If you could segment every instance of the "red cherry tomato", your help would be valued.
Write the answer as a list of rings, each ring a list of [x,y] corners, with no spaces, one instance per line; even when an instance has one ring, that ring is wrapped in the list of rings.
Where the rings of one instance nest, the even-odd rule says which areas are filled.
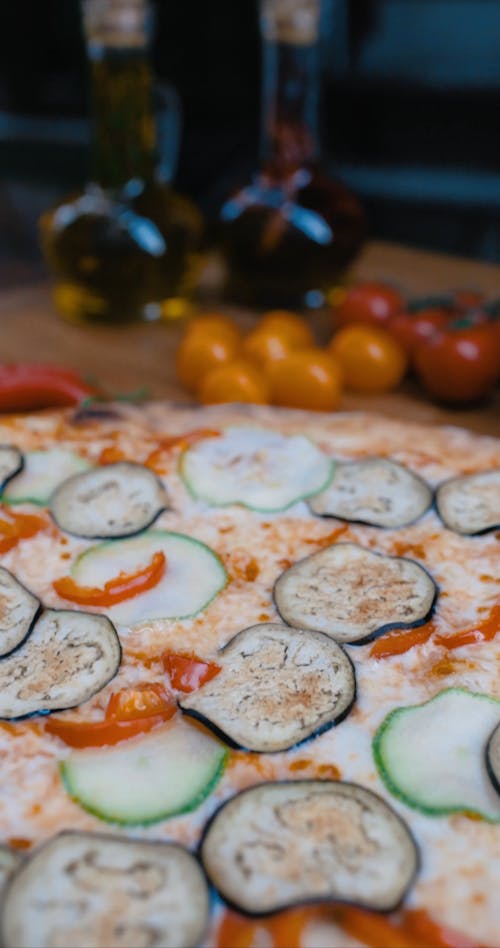
[[[421,340],[427,338],[439,330],[445,330],[450,321],[450,312],[446,309],[437,307],[422,310],[415,313],[405,312],[398,313],[390,319],[387,327],[392,336],[397,339],[411,360],[416,347]]]
[[[392,287],[382,283],[369,282],[358,284],[347,289],[345,295],[333,309],[334,323],[336,327],[358,323],[385,326],[392,317],[404,308],[404,301],[399,292]]]
[[[495,337],[496,341],[497,354],[499,363],[499,376],[500,374],[500,319],[496,319],[498,320],[491,322],[492,331]]]
[[[469,289],[462,289],[460,290],[456,290],[453,294],[453,300],[458,310],[465,311],[480,309],[485,301],[485,296],[481,292]]]
[[[458,320],[448,331],[437,331],[419,343],[414,354],[415,369],[422,384],[430,395],[441,401],[451,404],[465,404],[478,400],[489,394],[499,376],[498,336],[493,323],[476,324],[466,323],[463,327]]]

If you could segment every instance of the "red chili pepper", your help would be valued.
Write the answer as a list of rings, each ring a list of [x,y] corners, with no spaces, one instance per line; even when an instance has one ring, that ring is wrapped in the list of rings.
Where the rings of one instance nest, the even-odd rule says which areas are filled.
[[[44,408],[74,405],[95,394],[95,389],[88,385],[79,374],[69,369],[48,364],[30,363],[2,363],[0,367],[0,411],[7,412],[23,411]]]

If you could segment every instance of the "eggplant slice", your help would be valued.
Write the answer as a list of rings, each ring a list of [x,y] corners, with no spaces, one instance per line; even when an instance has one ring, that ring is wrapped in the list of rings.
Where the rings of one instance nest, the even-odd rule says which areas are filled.
[[[45,610],[37,621],[28,639],[12,654],[0,660],[0,719],[15,719],[34,714],[73,708],[83,703],[103,688],[115,675],[120,665],[121,649],[117,634],[110,620],[102,615],[66,610]]]
[[[12,652],[29,635],[34,622],[40,611],[41,605],[38,599],[27,589],[4,567],[0,567],[0,658]]]
[[[243,630],[230,640],[218,656],[219,674],[195,692],[182,697],[179,703],[183,711],[200,719],[233,745],[261,753],[283,751],[331,726],[346,716],[355,701],[356,687],[354,669],[351,661],[339,645],[323,633],[294,629],[275,623],[264,623]]]
[[[489,738],[486,749],[486,765],[488,773],[497,792],[500,794],[500,722]]]
[[[3,948],[53,948],[57,946],[74,945],[92,948],[191,948],[201,941],[208,923],[209,895],[207,882],[196,858],[180,845],[71,831],[66,831],[52,838],[33,853],[18,870],[7,887],[1,914],[1,937]]]
[[[9,445],[0,445],[0,492],[2,492],[8,481],[22,470],[24,463],[24,459],[22,454],[17,447]]]
[[[401,464],[382,458],[375,457],[364,460],[338,463],[331,483],[327,489],[316,495],[309,502],[310,510],[315,514],[381,527],[394,528],[405,526],[415,521],[431,506],[433,498],[432,490],[423,480]]]
[[[294,627],[322,631],[340,643],[361,644],[390,629],[416,627],[426,622],[432,613],[438,592],[433,579],[421,565],[410,559],[377,553],[353,543],[337,543],[300,561],[281,574],[274,587],[274,597],[277,608],[284,622]]]
[[[500,468],[451,479],[440,485],[436,492],[436,504],[438,512],[445,526],[457,533],[464,535],[473,535],[483,533],[500,528]]]
[[[152,524],[166,506],[166,492],[161,482],[147,467],[131,462],[120,462],[93,469],[67,479],[55,491],[50,500],[50,510],[57,525],[70,534],[91,539],[127,537],[140,532]]]
[[[299,904],[322,901],[348,902],[376,911],[391,911],[399,905],[413,881],[418,868],[418,850],[407,826],[385,801],[360,785],[338,781],[310,781],[268,782],[244,791],[222,805],[208,825],[201,843],[201,858],[209,879],[228,904],[247,915],[265,915]]]

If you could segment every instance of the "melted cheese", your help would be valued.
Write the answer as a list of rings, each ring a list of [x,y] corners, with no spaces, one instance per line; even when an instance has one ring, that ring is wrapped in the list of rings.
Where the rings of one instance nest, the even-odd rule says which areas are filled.
[[[393,707],[425,701],[445,686],[459,685],[500,697],[500,636],[496,640],[460,649],[450,655],[432,639],[400,656],[376,661],[368,646],[347,648],[356,666],[359,699],[348,719],[307,746],[269,757],[257,755],[246,760],[235,754],[215,792],[193,813],[130,834],[148,839],[165,838],[195,846],[203,825],[220,802],[242,787],[266,779],[318,774],[323,766],[377,792],[401,814],[414,834],[422,853],[422,867],[408,904],[425,908],[438,920],[486,944],[494,944],[500,929],[497,866],[500,828],[462,816],[428,818],[404,806],[388,793],[378,776],[372,759],[371,740],[382,719]],[[165,479],[172,505],[157,521],[158,529],[178,530],[209,544],[223,559],[231,581],[200,616],[186,621],[148,622],[133,629],[119,629],[125,654],[118,675],[98,696],[70,714],[76,720],[99,720],[112,691],[140,682],[165,679],[158,657],[164,650],[192,651],[210,659],[240,628],[277,618],[271,595],[275,580],[287,565],[321,548],[343,524],[313,517],[302,503],[279,515],[261,515],[237,506],[216,510],[192,499],[176,473],[178,451],[167,457]],[[435,619],[440,634],[451,634],[484,618],[500,597],[500,545],[498,536],[462,537],[445,530],[431,510],[413,525],[394,531],[350,524],[341,537],[383,552],[413,557],[428,569],[441,587]],[[355,415],[316,419],[296,413],[278,415],[267,409],[257,412],[258,423],[289,432],[305,431],[323,450],[345,459],[376,454],[390,455],[434,484],[454,475],[500,464],[499,442],[451,429],[430,429]],[[0,841],[19,836],[37,842],[66,827],[103,832],[105,825],[72,803],[61,784],[56,764],[71,752],[58,739],[45,734],[41,725],[21,724],[10,730],[0,725]],[[149,427],[134,414],[125,421],[73,427],[59,414],[0,423],[0,443],[14,443],[25,449],[65,446],[95,461],[104,448],[114,446],[131,459],[141,461],[161,443],[161,436],[200,426],[200,413],[165,413],[161,406],[152,406]],[[91,544],[50,528],[2,556],[3,564],[49,606],[63,606],[52,587],[53,580],[68,573],[73,560]],[[237,412],[206,412],[206,425],[242,422]],[[303,758],[310,759],[310,773],[301,766]]]

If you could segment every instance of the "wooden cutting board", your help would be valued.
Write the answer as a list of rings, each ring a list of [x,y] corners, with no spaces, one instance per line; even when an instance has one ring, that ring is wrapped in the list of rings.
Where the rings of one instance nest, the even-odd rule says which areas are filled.
[[[182,331],[181,326],[146,324],[123,327],[76,327],[65,323],[57,315],[52,304],[49,283],[11,289],[0,294],[0,318],[2,330],[1,360],[6,361],[45,361],[64,364],[99,382],[109,394],[124,393],[146,386],[151,397],[187,401],[188,397],[176,380],[174,364],[175,351]],[[352,271],[353,278],[367,280],[383,280],[395,283],[410,295],[426,295],[461,287],[480,289],[491,297],[500,295],[500,267],[383,243],[370,243],[365,249]],[[463,426],[476,431],[500,436],[500,391],[488,404],[469,410],[448,411],[431,403],[414,383],[408,382],[398,392],[372,397],[345,394],[341,409],[369,409],[393,417]],[[247,328],[255,324],[259,314],[252,311],[216,306],[233,315],[242,326]],[[313,319],[319,340],[323,341],[330,334],[326,317]]]

